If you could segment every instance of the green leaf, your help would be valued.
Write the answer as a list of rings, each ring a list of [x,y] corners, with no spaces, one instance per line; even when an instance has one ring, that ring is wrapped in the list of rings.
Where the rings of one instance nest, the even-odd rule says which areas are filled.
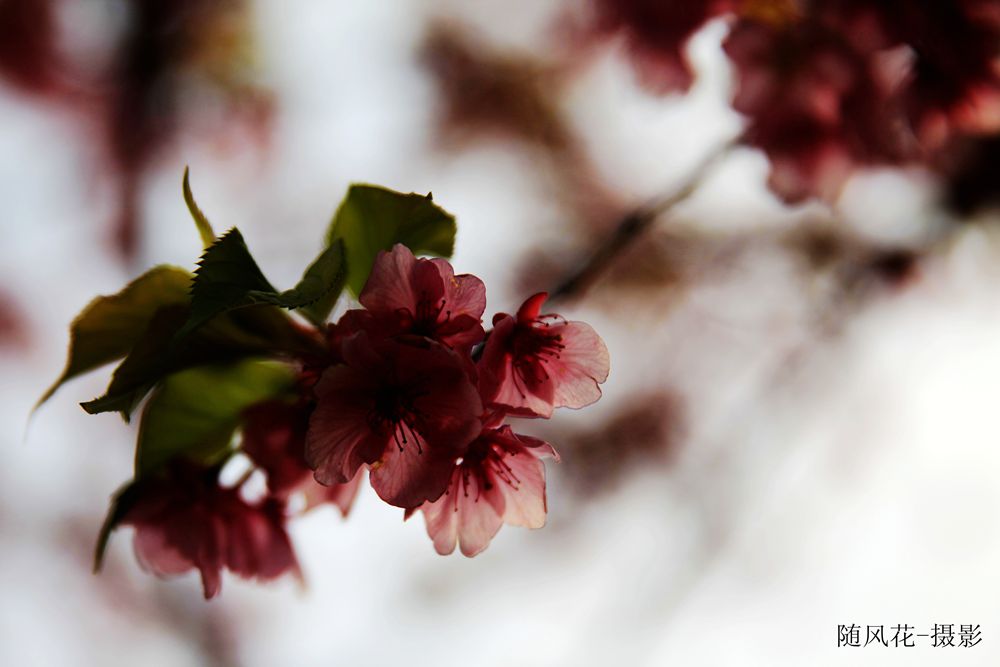
[[[316,325],[321,325],[327,320],[346,283],[348,275],[345,245],[340,238],[331,243],[307,269],[296,287],[282,294],[282,306],[290,308],[295,308]],[[293,303],[302,303],[297,306]]]
[[[215,242],[216,236],[212,227],[208,219],[200,209],[195,201],[190,185],[189,178],[189,169],[185,167],[182,186],[184,200],[191,215],[194,221],[205,248],[207,248]]]
[[[263,305],[236,310],[216,316],[190,335],[177,339],[180,329],[189,319],[189,308],[184,306],[165,307],[156,313],[147,330],[115,372],[105,395],[81,405],[90,414],[118,411],[127,422],[132,412],[150,390],[167,375],[201,365],[234,361],[249,357],[272,356],[320,356],[326,351],[322,341],[294,323],[285,313],[271,306]]]
[[[259,304],[269,304],[288,309],[303,309],[320,301],[324,304],[312,310],[304,310],[304,314],[320,324],[325,319],[323,308],[328,302],[330,309],[342,290],[346,279],[345,252],[342,240],[333,241],[308,267],[299,283],[291,289],[279,292],[267,281],[250,252],[240,232],[234,227],[211,246],[200,259],[191,290],[191,317],[178,334],[182,338],[212,318],[224,312]]]
[[[111,505],[99,532],[94,555],[93,572],[98,573],[101,568],[109,539],[112,532],[134,506],[138,496],[136,483],[132,481],[120,487],[111,500]]]
[[[38,402],[36,408],[50,398],[63,383],[72,378],[127,355],[146,330],[155,313],[164,306],[186,304],[189,300],[188,290],[193,276],[185,270],[170,266],[158,266],[137,278],[115,295],[97,297],[75,318],[70,327],[70,342],[67,363],[58,380],[49,388]]]
[[[274,362],[249,360],[234,364],[197,367],[171,375],[154,392],[143,411],[136,454],[136,479],[148,474],[175,457],[181,456],[206,464],[216,462],[227,454],[242,412],[253,404],[282,394],[292,389],[295,374],[289,366]]]
[[[415,254],[431,254],[449,258],[453,251],[456,225],[454,216],[434,204],[431,195],[405,194],[376,186],[355,184],[351,186],[335,215],[328,233],[328,243],[341,239],[345,242],[348,271],[348,286],[355,295],[359,294],[365,285],[377,254],[381,250],[389,250],[396,243],[403,243]]]
[[[275,288],[267,281],[247,247],[241,233],[236,228],[232,228],[210,246],[200,258],[191,289],[191,309],[190,318],[178,335],[183,337],[216,315],[231,309],[251,305],[261,300],[254,300],[254,294],[265,293],[276,293]]]

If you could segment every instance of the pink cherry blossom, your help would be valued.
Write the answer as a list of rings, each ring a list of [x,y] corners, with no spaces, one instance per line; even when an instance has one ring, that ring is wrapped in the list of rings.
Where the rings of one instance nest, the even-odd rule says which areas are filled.
[[[162,577],[197,569],[200,573],[206,599],[216,596],[221,587],[221,572],[224,567],[241,577],[268,580],[290,571],[298,574],[298,565],[285,526],[284,503],[272,497],[251,505],[242,499],[237,488],[223,488],[218,485],[216,471],[196,469],[186,464],[175,464],[165,476],[143,479],[132,488],[136,499],[120,523],[135,526],[134,547],[137,558],[144,568]]]
[[[449,262],[442,259],[417,259],[405,245],[397,244],[389,252],[381,251],[376,258],[369,278],[358,300],[372,315],[375,321],[391,334],[415,334],[434,339],[452,348],[467,349],[481,340],[484,334],[481,319],[486,303],[485,286],[479,278],[466,274],[456,276]]]
[[[541,458],[547,456],[558,458],[551,446],[541,440],[513,433],[510,426],[488,428],[473,442],[460,462],[453,467],[448,488],[440,498],[422,506],[428,533],[438,554],[452,554],[457,543],[463,555],[471,557],[484,550],[503,524],[533,528],[543,527],[546,517],[545,472]]]
[[[413,507],[438,498],[446,487],[453,464],[479,432],[482,403],[459,354],[426,338],[374,340],[364,331],[342,342],[343,364],[327,368],[315,388],[317,404],[313,411],[306,439],[306,461],[320,484],[343,484],[353,479],[362,465],[371,465],[371,484],[382,499],[396,506]]]
[[[550,417],[555,407],[581,408],[594,402],[602,396],[599,385],[608,378],[610,364],[608,352],[603,341],[591,327],[585,323],[567,321],[557,314],[540,315],[540,310],[548,294],[539,293],[526,300],[514,317],[502,313],[494,317],[494,328],[487,341],[478,367],[480,372],[480,389],[485,401],[520,415]]]

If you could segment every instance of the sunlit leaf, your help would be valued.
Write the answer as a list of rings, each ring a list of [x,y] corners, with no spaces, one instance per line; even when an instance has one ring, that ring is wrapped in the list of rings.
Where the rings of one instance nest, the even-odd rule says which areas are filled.
[[[293,386],[294,374],[289,366],[275,362],[248,360],[233,364],[196,367],[168,376],[151,396],[142,413],[136,453],[136,478],[140,478],[179,455],[206,464],[216,462],[228,452],[242,412],[252,404],[286,393]]]
[[[396,243],[403,243],[415,254],[427,254],[450,257],[453,251],[456,225],[454,216],[434,204],[430,195],[405,194],[372,185],[353,185],[337,210],[328,233],[329,243],[341,238],[345,242],[348,271],[347,283],[354,294],[359,294],[364,287],[376,256],[380,250],[389,250]]]
[[[187,304],[189,300],[188,292],[192,276],[185,270],[170,266],[158,266],[137,278],[115,295],[97,297],[75,318],[70,327],[70,342],[67,363],[61,375],[39,401],[38,406],[50,398],[61,385],[69,379],[126,356],[138,340],[142,337],[155,313],[162,307]]]

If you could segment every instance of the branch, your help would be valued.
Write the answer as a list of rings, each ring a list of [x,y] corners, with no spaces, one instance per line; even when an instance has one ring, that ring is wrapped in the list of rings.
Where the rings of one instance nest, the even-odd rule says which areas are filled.
[[[574,272],[566,278],[554,289],[550,291],[550,301],[566,299],[582,295],[594,281],[613,261],[619,254],[639,238],[660,216],[687,199],[697,190],[713,167],[737,145],[738,138],[726,142],[710,152],[675,190],[659,199],[655,199],[625,215],[620,221],[611,236]]]

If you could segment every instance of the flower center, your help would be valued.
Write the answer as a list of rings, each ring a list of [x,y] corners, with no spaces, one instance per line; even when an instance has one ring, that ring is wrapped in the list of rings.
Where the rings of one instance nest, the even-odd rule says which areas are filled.
[[[485,438],[480,438],[472,443],[469,449],[459,463],[459,470],[461,489],[455,488],[455,494],[451,501],[457,512],[459,496],[468,498],[471,479],[476,478],[476,496],[473,502],[479,502],[481,494],[493,490],[495,480],[507,485],[516,491],[520,488],[521,480],[517,477],[512,468],[505,460],[505,456],[515,456],[519,452],[506,449]],[[451,487],[445,493],[451,493]]]
[[[411,389],[388,385],[376,389],[372,407],[368,415],[369,426],[375,431],[386,435],[390,434],[400,452],[411,442],[417,446],[418,454],[422,454],[422,447],[414,425],[423,413],[415,406],[415,401],[421,394]]]
[[[443,324],[451,319],[451,310],[445,310],[446,299],[442,298],[436,301],[432,301],[426,290],[422,290],[416,305],[416,311],[413,315],[413,322],[411,328],[412,333],[432,338],[438,329],[442,311],[446,312]]]
[[[565,346],[562,335],[549,330],[551,322],[541,318],[528,325],[519,325],[514,337],[512,366],[514,373],[515,386],[524,398],[529,387],[538,385],[548,380],[550,376],[546,367],[547,363],[560,359]]]

